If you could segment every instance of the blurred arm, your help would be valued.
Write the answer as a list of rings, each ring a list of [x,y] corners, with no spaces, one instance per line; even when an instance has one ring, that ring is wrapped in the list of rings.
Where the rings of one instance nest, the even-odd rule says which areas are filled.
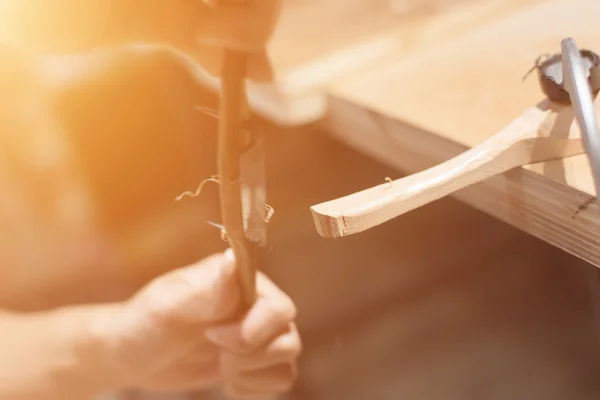
[[[52,400],[87,399],[92,396],[117,389],[115,371],[110,370],[102,341],[98,339],[94,333],[93,324],[97,317],[113,312],[113,306],[81,306],[34,314],[16,314],[0,311],[0,352],[2,359],[0,366],[0,398],[5,399],[33,400],[42,399]]]
[[[190,41],[192,33],[199,23],[204,5],[198,0],[0,0],[0,42],[39,51],[54,53],[69,53],[84,52],[101,46],[132,42],[159,44],[171,44]]]
[[[82,51],[111,40],[111,36],[114,35],[115,23],[129,12],[131,0],[0,0],[0,38],[3,42],[16,45],[20,47],[29,47],[55,53],[72,52]]]

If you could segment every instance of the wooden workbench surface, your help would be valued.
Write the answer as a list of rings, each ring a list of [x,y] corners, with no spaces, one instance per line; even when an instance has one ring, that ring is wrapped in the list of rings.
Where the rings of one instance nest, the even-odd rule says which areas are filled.
[[[537,399],[598,399],[599,393],[598,271],[587,264],[449,198],[365,233],[334,242],[321,239],[314,230],[308,206],[359,189],[394,171],[308,129],[267,134],[269,202],[277,211],[269,226],[269,250],[264,271],[297,303],[299,327],[304,343],[298,383],[288,400],[390,400]],[[95,199],[89,219],[102,221],[100,236],[64,236],[58,219],[34,217],[54,210],[55,202],[38,201],[65,187],[54,183],[62,176],[49,169],[28,169],[12,180],[7,167],[0,174],[6,206],[0,224],[5,240],[1,240],[0,305],[14,310],[35,311],[71,304],[123,300],[155,276],[224,248],[219,232],[204,222],[218,219],[218,189],[210,184],[199,198],[174,203],[174,197],[215,173],[216,119],[195,110],[197,106],[215,108],[216,100],[195,86],[184,68],[162,52],[140,54],[129,51],[107,55],[102,63],[93,62],[53,84],[53,98],[40,96],[39,80],[24,64],[10,64],[10,57],[3,58],[4,74],[0,74],[6,106],[0,116],[4,163],[32,160],[30,148],[41,142],[51,152],[68,139],[83,165],[76,171],[84,174]],[[23,119],[17,109],[25,103],[39,118]],[[15,138],[30,138],[32,146],[22,146],[10,154]],[[32,83],[32,90],[23,92],[22,80]],[[25,192],[21,184],[39,189]]]
[[[268,49],[275,70],[275,81],[269,85],[249,83],[250,104],[263,116],[281,125],[299,125],[313,122],[324,117],[327,111],[326,86],[335,80],[415,47],[446,40],[527,6],[544,0],[488,0],[484,2],[472,0],[288,0],[284,2],[283,13]],[[205,83],[217,86],[217,81],[205,78]]]
[[[523,82],[522,78],[540,54],[559,52],[561,38],[572,36],[581,48],[600,49],[600,3],[593,0],[548,0],[528,7],[455,39],[400,55],[384,63],[339,81],[330,87],[330,114],[326,127],[345,142],[378,159],[407,172],[415,172],[446,160],[482,142],[497,132],[526,109],[543,99],[536,77],[532,75]],[[582,155],[561,160],[528,166],[507,173],[458,192],[456,196],[463,201],[522,229],[596,265],[600,264],[600,213],[594,201],[595,192],[586,158]]]

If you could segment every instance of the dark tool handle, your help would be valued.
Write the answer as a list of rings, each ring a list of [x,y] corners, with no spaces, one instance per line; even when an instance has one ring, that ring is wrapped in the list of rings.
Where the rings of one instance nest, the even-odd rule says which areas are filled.
[[[229,243],[235,254],[237,265],[237,270],[242,292],[242,300],[244,311],[254,304],[256,297],[256,286],[255,279],[257,268],[257,250],[255,244],[248,240],[245,233],[243,223],[240,172],[240,155],[244,144],[243,129],[244,115],[246,111],[245,87],[244,80],[246,73],[246,56],[242,53],[227,51],[224,56],[221,83],[221,91],[219,117],[218,166],[220,198],[222,221]]]

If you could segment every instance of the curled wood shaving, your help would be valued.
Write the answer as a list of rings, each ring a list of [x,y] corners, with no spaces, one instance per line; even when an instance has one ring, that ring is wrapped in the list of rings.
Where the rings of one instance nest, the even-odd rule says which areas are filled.
[[[202,181],[198,187],[195,192],[187,191],[181,194],[175,198],[175,201],[180,201],[186,196],[194,198],[194,197],[198,197],[201,193],[204,186],[207,182],[213,182],[219,184],[219,181],[218,176],[214,175]]]
[[[392,188],[393,186],[393,182],[391,178],[390,177],[386,177],[385,180],[389,184],[388,188]]]

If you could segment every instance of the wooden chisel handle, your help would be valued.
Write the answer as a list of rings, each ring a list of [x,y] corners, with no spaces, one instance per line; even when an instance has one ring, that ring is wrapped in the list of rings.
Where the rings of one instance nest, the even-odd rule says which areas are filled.
[[[236,257],[238,275],[242,291],[242,299],[244,308],[248,308],[255,303],[256,289],[255,278],[257,269],[256,262],[256,246],[248,240],[244,231],[242,205],[240,174],[240,157],[243,146],[243,121],[246,108],[245,87],[246,57],[243,53],[228,51],[224,55],[221,83],[221,91],[219,117],[218,166],[220,198],[222,221],[228,241]]]

